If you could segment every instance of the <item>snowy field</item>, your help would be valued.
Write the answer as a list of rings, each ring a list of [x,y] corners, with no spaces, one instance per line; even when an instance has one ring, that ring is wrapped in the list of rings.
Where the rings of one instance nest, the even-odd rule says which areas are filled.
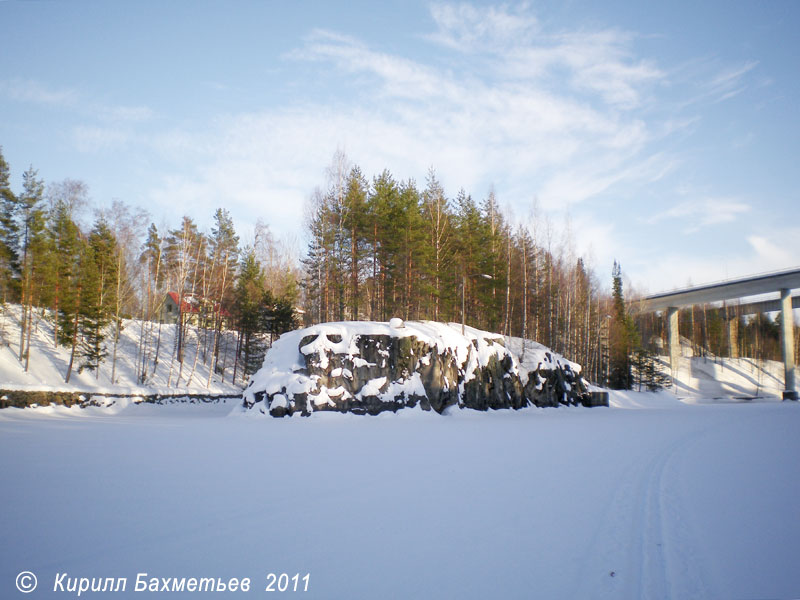
[[[0,475],[2,482],[0,598],[75,597],[76,592],[52,592],[56,577],[127,578],[126,593],[85,593],[90,597],[175,597],[194,593],[136,593],[134,587],[138,572],[161,578],[251,578],[251,591],[221,594],[226,596],[267,597],[268,573],[309,576],[308,598],[800,598],[800,404],[793,402],[678,402],[672,395],[613,394],[611,408],[530,409],[487,413],[460,411],[442,416],[412,410],[374,417],[328,414],[288,419],[252,418],[241,415],[236,403],[155,405],[116,404],[110,408],[7,409],[0,411]],[[36,573],[40,586],[27,597],[16,590],[15,579],[22,570]]]

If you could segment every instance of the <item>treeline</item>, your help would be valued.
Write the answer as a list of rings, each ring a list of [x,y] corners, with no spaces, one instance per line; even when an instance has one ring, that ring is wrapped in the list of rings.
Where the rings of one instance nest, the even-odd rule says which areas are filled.
[[[116,378],[118,344],[125,317],[142,320],[136,359],[136,379],[145,385],[161,363],[170,362],[168,384],[192,380],[199,359],[209,367],[208,386],[214,371],[226,377],[225,366],[232,364],[231,381],[245,379],[258,368],[272,336],[296,326],[294,307],[298,301],[298,274],[293,256],[270,236],[269,228],[260,221],[255,228],[255,243],[242,248],[227,210],[217,209],[210,233],[200,231],[190,216],[184,217],[179,227],[160,231],[144,211],[133,209],[116,200],[107,210],[97,210],[91,225],[82,225],[79,217],[88,207],[88,189],[82,182],[71,180],[46,185],[33,167],[24,172],[22,189],[17,194],[10,187],[10,169],[0,150],[0,298],[21,305],[18,357],[27,372],[30,364],[31,333],[37,318],[47,318],[53,322],[53,344],[68,348],[70,357],[64,376],[68,383],[74,370],[92,370],[99,376],[100,365],[108,364],[112,383]],[[167,292],[176,294],[176,330],[173,349],[160,346]],[[220,358],[223,331],[237,334],[233,359]],[[186,348],[190,338],[195,348],[188,365]]]
[[[387,170],[368,178],[358,166],[351,165],[343,153],[337,151],[329,171],[326,189],[316,189],[307,209],[306,223],[309,245],[303,262],[305,317],[308,323],[338,320],[386,320],[392,317],[461,322],[486,330],[535,340],[583,365],[585,376],[599,382],[608,371],[608,314],[610,298],[600,293],[596,278],[583,258],[575,256],[569,228],[559,237],[548,219],[535,213],[524,223],[515,223],[501,207],[493,191],[478,202],[463,189],[449,197],[431,168],[421,189],[414,180],[398,180]]]
[[[663,321],[651,316],[632,318],[622,295],[621,268],[614,264],[611,294],[603,290],[592,267],[576,253],[569,223],[559,229],[533,206],[531,214],[519,221],[502,208],[493,190],[477,201],[462,188],[450,197],[431,168],[422,187],[412,179],[398,180],[387,170],[369,177],[337,151],[325,187],[316,189],[307,206],[305,221],[308,244],[304,258],[274,239],[266,224],[257,222],[251,244],[243,246],[226,209],[216,210],[210,230],[203,232],[189,215],[176,227],[157,227],[146,213],[116,201],[108,209],[95,211],[92,223],[83,223],[88,206],[88,189],[74,179],[45,185],[31,166],[23,175],[20,193],[11,190],[9,168],[0,151],[0,300],[21,305],[18,359],[28,369],[32,329],[38,317],[53,322],[53,344],[68,348],[70,359],[64,374],[66,382],[75,370],[108,368],[108,376],[115,381],[119,335],[127,317],[141,320],[136,357],[136,379],[146,385],[162,364],[170,386],[193,380],[199,363],[206,365],[208,386],[214,373],[230,381],[244,381],[259,368],[274,336],[299,325],[340,320],[426,319],[457,322],[542,343],[583,366],[584,376],[592,382],[628,388],[651,378],[656,339],[666,340]],[[776,346],[775,326],[763,320],[742,321],[737,333],[741,350],[772,355]],[[721,327],[714,312],[682,328],[701,346],[723,356],[726,327]],[[177,325],[171,348],[161,344],[168,291],[174,293]]]

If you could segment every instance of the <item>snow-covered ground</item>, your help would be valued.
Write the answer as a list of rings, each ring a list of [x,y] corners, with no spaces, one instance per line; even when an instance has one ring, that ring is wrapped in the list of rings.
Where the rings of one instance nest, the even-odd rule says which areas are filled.
[[[680,402],[673,394],[612,393],[611,408],[559,408],[493,412],[457,411],[441,416],[410,409],[375,417],[317,413],[308,418],[242,419],[237,402],[156,406],[119,401],[109,408],[3,409],[0,414],[0,478],[2,482],[0,598],[24,597],[15,590],[15,579],[22,570],[36,573],[40,585],[30,598],[66,595],[53,589],[56,577],[127,577],[126,591],[109,597],[170,597],[182,594],[133,592],[138,572],[151,578],[232,577],[252,579],[250,597],[271,597],[265,590],[269,573],[309,576],[309,598],[800,598],[800,476],[800,404],[793,402]]]
[[[728,358],[711,358],[684,356],[679,359],[679,367],[676,378],[676,387],[678,396],[692,398],[780,397],[784,389],[784,366],[782,362],[747,358],[732,359]],[[669,373],[667,356],[662,358],[666,373]]]
[[[128,319],[124,320],[117,351],[117,360],[114,383],[111,381],[113,344],[110,329],[106,342],[108,357],[97,372],[85,371],[78,373],[81,360],[76,356],[69,384],[64,382],[70,355],[70,348],[55,345],[52,320],[48,313],[36,311],[34,316],[27,373],[24,362],[19,361],[19,325],[21,310],[19,305],[7,304],[0,314],[0,389],[43,391],[67,391],[130,394],[233,394],[241,392],[241,385],[232,385],[233,359],[235,336],[229,331],[223,339],[227,344],[227,361],[224,380],[216,373],[209,382],[209,359],[204,364],[203,342],[208,341],[202,330],[189,327],[186,339],[183,369],[174,358],[176,325],[161,325]],[[149,346],[148,377],[144,386],[137,379],[137,362],[141,356],[142,326],[150,329],[146,338]],[[158,364],[155,365],[156,348],[158,348]]]

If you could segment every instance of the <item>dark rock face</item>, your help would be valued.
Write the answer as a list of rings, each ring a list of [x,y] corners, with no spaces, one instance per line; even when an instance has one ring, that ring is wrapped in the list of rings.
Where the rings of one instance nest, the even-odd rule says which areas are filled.
[[[557,361],[548,361],[549,370],[540,364],[537,370],[529,372],[524,386],[517,362],[505,348],[503,338],[473,338],[466,360],[458,358],[452,348],[442,350],[413,336],[374,335],[356,335],[342,343],[342,336],[323,331],[300,338],[298,349],[305,364],[295,368],[293,373],[306,379],[305,391],[288,393],[285,385],[275,392],[255,391],[245,394],[245,406],[251,408],[260,403],[262,412],[278,417],[299,413],[306,416],[315,411],[332,411],[371,415],[419,405],[422,410],[440,413],[453,406],[481,410],[510,408],[519,409],[525,406],[591,405],[594,401],[580,376],[566,365],[554,367]]]
[[[528,381],[524,388],[525,396],[535,405],[539,407],[553,407],[561,404],[590,406],[591,395],[580,374],[574,372],[567,364],[560,368],[545,369],[541,367],[535,371],[530,372]]]

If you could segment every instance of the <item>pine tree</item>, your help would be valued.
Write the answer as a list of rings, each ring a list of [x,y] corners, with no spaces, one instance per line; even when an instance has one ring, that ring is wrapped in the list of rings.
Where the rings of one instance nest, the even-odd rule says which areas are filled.
[[[59,330],[59,343],[70,348],[70,355],[65,376],[65,383],[69,383],[73,368],[80,338],[80,326],[81,308],[83,297],[83,267],[87,259],[88,245],[85,239],[79,236],[74,259],[74,270],[70,275],[70,280],[73,284],[62,297],[59,312],[57,318],[61,320]]]
[[[265,290],[263,273],[256,259],[255,253],[252,247],[248,247],[243,250],[235,292],[235,302],[234,307],[239,335],[236,364],[234,368],[234,382],[240,357],[245,378],[255,372],[263,361],[263,357],[265,349],[262,337],[264,318],[262,304]]]
[[[53,275],[53,292],[52,307],[56,316],[54,331],[55,343],[65,345],[71,343],[73,317],[77,302],[76,283],[78,274],[80,233],[78,228],[71,216],[68,205],[64,202],[59,201],[53,206],[50,219],[49,234],[53,251],[52,261]]]
[[[114,236],[105,220],[100,219],[96,223],[89,237],[87,252],[82,268],[82,291],[79,328],[81,336],[81,349],[83,362],[78,371],[85,369],[93,371],[99,378],[99,367],[109,353],[105,345],[106,327],[111,323],[116,305],[117,277],[118,264],[116,255],[118,250]]]
[[[193,301],[193,295],[197,271],[197,261],[202,243],[196,224],[190,217],[184,215],[180,228],[170,231],[165,243],[164,257],[170,284],[178,296],[178,321],[176,331],[176,342],[175,355],[182,368],[183,362],[185,329],[186,325],[186,316],[183,312],[187,297]]]
[[[449,269],[452,260],[451,247],[452,242],[451,217],[451,207],[442,187],[437,178],[434,169],[430,168],[428,174],[426,188],[422,195],[422,202],[430,248],[430,259],[427,264],[427,272],[431,297],[428,312],[434,320],[440,320],[441,313],[448,312],[444,310],[448,293],[453,300],[455,295],[450,291],[451,285]]]
[[[393,311],[396,297],[397,257],[397,225],[395,221],[400,194],[397,184],[389,171],[385,170],[378,176],[373,178],[368,205],[369,218],[370,275],[372,298],[370,310],[371,318],[375,319],[386,320]]]
[[[497,292],[506,288],[506,269],[504,265],[508,264],[506,253],[507,245],[506,241],[507,233],[503,217],[498,205],[494,191],[492,188],[481,206],[481,225],[480,229],[481,243],[483,250],[477,272],[491,277],[476,277],[475,281],[478,293],[484,308],[484,317],[483,326],[493,331],[499,331],[503,318],[505,298]]]
[[[631,354],[635,347],[636,331],[632,320],[628,314],[625,305],[620,264],[614,261],[612,276],[612,298],[611,317],[609,333],[609,386],[614,389],[631,389],[633,382],[631,360]]]
[[[648,391],[657,391],[672,384],[670,376],[660,370],[657,365],[655,357],[652,352],[642,347],[638,347],[633,352],[631,356],[632,376],[633,376],[632,383],[638,385],[638,392],[644,388]]]
[[[421,318],[420,299],[417,289],[423,267],[426,261],[427,253],[425,226],[420,204],[420,194],[416,187],[414,180],[410,179],[400,185],[397,209],[393,217],[397,236],[399,241],[398,256],[400,266],[402,282],[401,304],[398,308],[398,312],[404,319]]]
[[[0,294],[4,303],[9,296],[14,297],[18,294],[19,272],[18,238],[19,232],[16,220],[19,203],[18,199],[12,191],[10,185],[10,169],[2,153],[2,147],[0,147],[0,288]]]
[[[212,258],[211,262],[213,326],[213,351],[207,384],[209,386],[219,358],[220,345],[223,317],[223,312],[230,303],[233,290],[233,285],[239,250],[238,247],[239,239],[235,232],[233,222],[227,210],[219,208],[215,213],[214,218],[215,224],[212,229],[209,245]]]
[[[349,250],[349,274],[350,290],[349,315],[351,320],[358,320],[361,309],[359,299],[359,286],[361,278],[362,263],[365,243],[366,211],[368,183],[358,166],[354,166],[349,173],[346,184],[345,201],[347,208],[344,221],[344,226],[348,240]]]
[[[38,242],[44,226],[43,210],[44,184],[38,177],[38,172],[31,166],[23,175],[23,191],[19,198],[19,227],[21,234],[19,241],[20,246],[17,250],[17,254],[22,256],[21,269],[21,280],[22,288],[21,293],[22,315],[20,330],[19,359],[25,363],[25,370],[28,371],[29,353],[26,344],[30,339],[34,289],[33,285],[34,269],[38,265],[33,250],[34,242]]]

